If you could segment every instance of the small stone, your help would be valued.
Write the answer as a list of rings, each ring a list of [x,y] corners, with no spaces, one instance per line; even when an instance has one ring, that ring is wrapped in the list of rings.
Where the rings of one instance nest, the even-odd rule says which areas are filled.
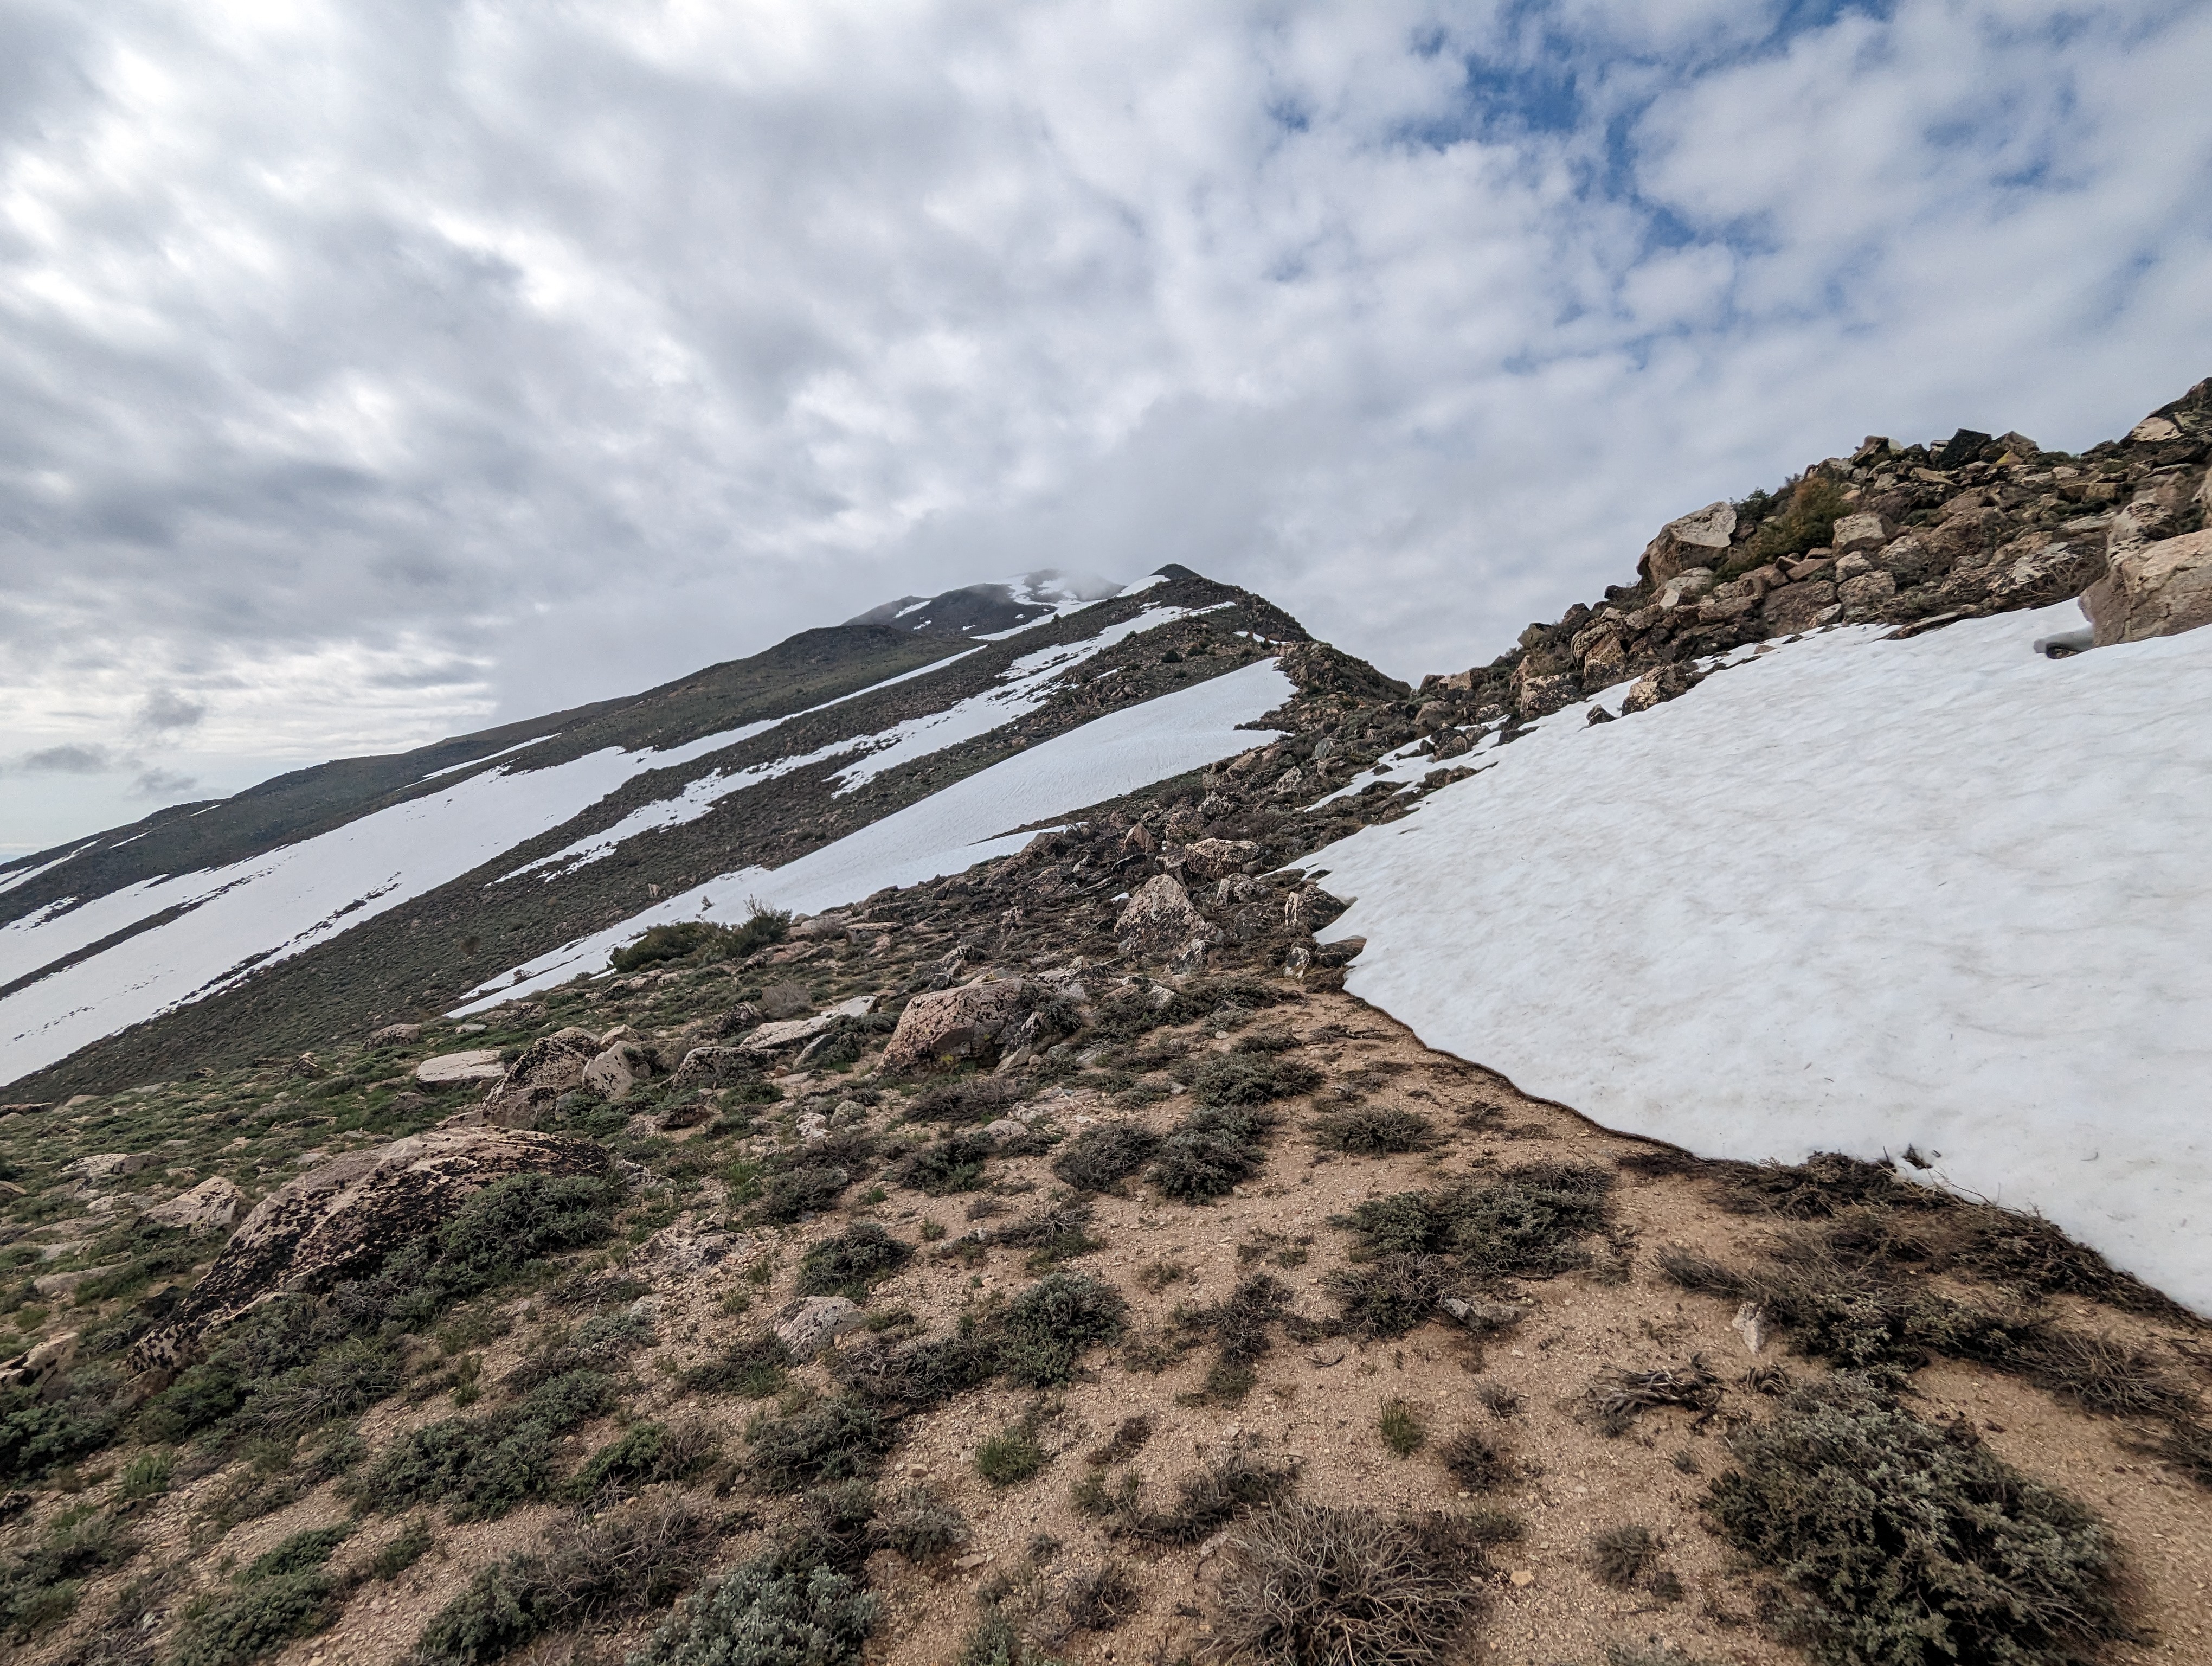
[[[1527,1587],[1534,1583],[1535,1576],[1532,1571],[1522,1569],[1516,1569],[1512,1571],[1510,1577],[1511,1584],[1516,1587]]]

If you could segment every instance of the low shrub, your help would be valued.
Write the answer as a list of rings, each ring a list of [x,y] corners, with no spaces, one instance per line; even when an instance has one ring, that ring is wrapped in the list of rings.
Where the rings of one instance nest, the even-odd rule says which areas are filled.
[[[704,1424],[684,1424],[672,1428],[651,1420],[640,1420],[592,1455],[563,1489],[570,1498],[592,1502],[658,1482],[671,1482],[688,1479],[714,1460],[720,1439]]]
[[[1343,1327],[1352,1335],[1369,1338],[1391,1338],[1403,1335],[1433,1317],[1454,1277],[1449,1261],[1436,1255],[1391,1252],[1330,1272],[1323,1280],[1323,1287],[1339,1305]]]
[[[0,1565],[0,1637],[21,1644],[70,1616],[86,1580],[128,1560],[140,1547],[119,1529],[112,1515],[68,1511],[57,1518],[34,1547],[7,1556]]]
[[[112,1372],[95,1365],[75,1371],[46,1389],[18,1385],[0,1389],[0,1481],[35,1481],[106,1445],[122,1428],[128,1409]]]
[[[1308,1126],[1317,1146],[1347,1155],[1367,1156],[1407,1153],[1426,1150],[1435,1144],[1437,1136],[1432,1119],[1401,1107],[1360,1105],[1318,1115]]]
[[[655,1334],[652,1320],[641,1313],[620,1310],[592,1315],[574,1328],[564,1339],[527,1355],[501,1382],[509,1392],[526,1393],[544,1383],[577,1370],[611,1371],[632,1352],[653,1341]]]
[[[1657,1565],[1661,1552],[1659,1542],[1648,1528],[1632,1524],[1600,1529],[1591,1536],[1589,1559],[1592,1572],[1601,1584],[1618,1589],[1630,1588]]]
[[[1072,1575],[1060,1592],[1068,1631],[1099,1633],[1113,1629],[1139,1612],[1143,1605],[1141,1586],[1127,1567],[1119,1562],[1109,1561]]]
[[[1301,1061],[1269,1054],[1234,1053],[1208,1056],[1193,1072],[1189,1086],[1200,1104],[1219,1108],[1251,1107],[1312,1092],[1324,1079],[1322,1071]]]
[[[370,1578],[388,1582],[410,1568],[432,1549],[435,1538],[428,1520],[417,1517],[410,1520],[369,1560],[366,1570]]]
[[[1500,1448],[1492,1438],[1477,1428],[1466,1427],[1447,1438],[1434,1449],[1436,1457],[1462,1488],[1469,1492],[1486,1492],[1498,1487],[1509,1477],[1509,1466]]]
[[[609,964],[613,971],[625,975],[652,964],[695,957],[703,964],[744,958],[761,949],[782,941],[788,936],[792,915],[782,910],[757,909],[738,926],[726,927],[699,920],[653,927],[631,943],[612,952]]]
[[[987,1164],[996,1150],[992,1141],[977,1135],[950,1134],[927,1143],[900,1162],[893,1170],[893,1177],[900,1183],[931,1195],[943,1195],[975,1190],[981,1184]]]
[[[977,1450],[975,1459],[976,1472],[991,1486],[1000,1488],[1031,1478],[1044,1467],[1048,1456],[1036,1438],[1036,1425],[1034,1417],[1026,1417],[1019,1422],[987,1438]]]
[[[346,1587],[325,1571],[325,1565],[351,1529],[348,1525],[295,1533],[236,1576],[234,1590],[200,1598],[187,1607],[168,1658],[173,1666],[230,1666],[274,1652],[295,1639],[319,1632],[336,1620]]]
[[[781,1416],[757,1418],[748,1430],[750,1466],[757,1481],[767,1490],[790,1492],[815,1482],[872,1476],[893,1442],[892,1428],[880,1412],[859,1396],[847,1395],[823,1400]]]
[[[1187,1201],[1200,1201],[1224,1195],[1261,1170],[1266,1160],[1262,1141],[1277,1121],[1271,1112],[1243,1109],[1200,1107],[1188,1116],[1163,1141],[1151,1170],[1151,1178],[1166,1196]]]
[[[988,1322],[987,1335],[995,1346],[998,1368],[1018,1384],[1030,1387],[1058,1387],[1072,1380],[1080,1355],[1091,1347],[1117,1341],[1126,1324],[1127,1304],[1116,1288],[1104,1280],[1085,1274],[1055,1273],[1027,1286]]]
[[[1416,1408],[1404,1399],[1394,1398],[1385,1402],[1380,1414],[1378,1431],[1385,1444],[1401,1457],[1409,1456],[1426,1443],[1426,1427]]]
[[[1490,1572],[1480,1548],[1447,1517],[1395,1517],[1366,1510],[1295,1504],[1273,1505],[1231,1537],[1225,1550],[1213,1625],[1216,1645],[1232,1656],[1291,1666],[1426,1666],[1446,1657],[1480,1607],[1480,1583]]]
[[[1607,1225],[1613,1172],[1590,1166],[1542,1163],[1430,1192],[1402,1193],[1361,1203],[1346,1219],[1368,1252],[1453,1256],[1462,1272],[1481,1279],[1547,1277],[1588,1263],[1578,1241]]]
[[[794,1363],[787,1346],[773,1332],[763,1331],[738,1341],[720,1355],[687,1371],[681,1381],[690,1390],[732,1394],[744,1399],[765,1399],[780,1393],[788,1383],[787,1368]]]
[[[1918,1666],[1938,1660],[2004,1661],[2023,1666],[2071,1666],[2136,1634],[2126,1612],[2118,1550],[2108,1528],[2072,1497],[2025,1476],[1990,1452],[1965,1424],[1935,1426],[1914,1418],[1866,1379],[1844,1372],[1791,1393],[1771,1420],[1739,1433],[1732,1449],[1736,1465],[1715,1482],[1705,1505],[1717,1531],[1733,1546],[1778,1576],[1791,1594],[1778,1626],[1784,1635],[1833,1666]]]
[[[720,1535],[719,1525],[686,1499],[647,1500],[586,1523],[564,1524],[552,1531],[544,1549],[516,1554],[483,1569],[424,1626],[408,1666],[486,1666],[550,1631],[605,1623],[665,1606],[692,1584],[712,1556]]]
[[[1105,1492],[1103,1479],[1091,1495],[1092,1512],[1109,1515],[1108,1533],[1155,1543],[1188,1544],[1200,1542],[1224,1526],[1254,1510],[1283,1499],[1296,1487],[1296,1465],[1272,1467],[1244,1451],[1237,1450],[1177,1482],[1176,1505],[1164,1511],[1144,1508],[1133,1477],[1127,1477],[1118,1495]]]
[[[927,1482],[917,1482],[902,1488],[882,1507],[870,1529],[873,1541],[914,1560],[924,1560],[951,1552],[969,1541],[973,1532],[963,1513],[935,1487]]]
[[[797,1292],[800,1296],[840,1295],[863,1301],[872,1286],[896,1273],[913,1256],[913,1247],[895,1237],[878,1223],[866,1220],[854,1223],[837,1237],[817,1243],[806,1251],[800,1262]]]
[[[981,1123],[998,1118],[1022,1097],[1021,1088],[1012,1081],[990,1076],[960,1078],[930,1087],[915,1097],[906,1107],[907,1118],[915,1121],[957,1123]]]
[[[1055,1157],[1051,1166],[1055,1176],[1079,1192],[1110,1192],[1149,1162],[1160,1146],[1161,1136],[1139,1124],[1121,1122],[1091,1128],[1074,1137]]]
[[[424,1505],[443,1505],[453,1522],[495,1517],[553,1489],[555,1442],[560,1434],[605,1410],[611,1397],[609,1380],[596,1372],[577,1371],[542,1384],[515,1406],[477,1417],[445,1420],[413,1432],[394,1444],[354,1483],[358,1498],[369,1508],[388,1511]]]
[[[1609,1438],[1626,1433],[1643,1411],[1669,1406],[1683,1408],[1696,1414],[1695,1422],[1701,1424],[1718,1408],[1723,1391],[1719,1378],[1706,1367],[1702,1356],[1693,1355],[1686,1366],[1638,1371],[1617,1371],[1603,1374],[1588,1389],[1583,1398],[1591,1420]]]
[[[880,1618],[882,1598],[857,1586],[851,1578],[802,1554],[778,1548],[749,1560],[708,1590],[695,1596],[630,1658],[630,1666],[847,1666],[859,1660],[863,1645]]]

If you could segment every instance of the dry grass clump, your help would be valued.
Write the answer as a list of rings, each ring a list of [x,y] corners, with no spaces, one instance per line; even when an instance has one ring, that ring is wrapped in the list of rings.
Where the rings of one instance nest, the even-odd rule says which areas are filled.
[[[687,1371],[681,1380],[684,1388],[696,1391],[731,1394],[748,1400],[765,1399],[781,1392],[788,1381],[787,1370],[794,1362],[787,1345],[773,1331],[764,1331],[739,1341],[720,1355]]]
[[[2127,1611],[2118,1549],[2107,1528],[2076,1499],[2025,1476],[1986,1449],[1968,1426],[1924,1424],[1863,1377],[1841,1373],[1791,1394],[1774,1419],[1735,1438],[1733,1468],[1713,1485],[1706,1509],[1721,1536],[1783,1580],[1790,1595],[1778,1624],[1784,1636],[1832,1666],[1913,1666],[1936,1659],[2067,1666],[2100,1657],[2105,1645],[2136,1636]]]
[[[1155,1429],[1150,1415],[1141,1414],[1122,1420],[1108,1440],[1085,1456],[1085,1463],[1102,1468],[1126,1462],[1141,1450],[1150,1439]]]
[[[1468,1426],[1449,1437],[1434,1449],[1436,1457],[1462,1488],[1471,1492],[1486,1492],[1501,1485],[1510,1475],[1510,1466],[1503,1450],[1492,1438],[1476,1427]]]
[[[1479,1278],[1547,1277],[1588,1263],[1578,1241],[1607,1225],[1612,1173],[1591,1166],[1547,1162],[1522,1166],[1451,1188],[1397,1194],[1361,1203],[1346,1219],[1369,1254],[1424,1254],[1456,1257],[1462,1271]]]
[[[1270,1507],[1233,1535],[1226,1547],[1214,1619],[1216,1640],[1225,1654],[1286,1666],[1425,1666],[1445,1658],[1480,1608],[1479,1582],[1488,1571],[1480,1547],[1446,1517],[1393,1517],[1370,1511],[1291,1503]]]
[[[995,1119],[1019,1100],[1022,1091],[1015,1081],[988,1076],[960,1078],[932,1086],[915,1097],[904,1112],[908,1120],[951,1123],[981,1123]]]
[[[1060,1594],[1067,1632],[1106,1632],[1117,1626],[1141,1610],[1141,1590],[1129,1570],[1121,1563],[1109,1561],[1071,1575]]]
[[[934,1196],[973,1191],[981,1185],[988,1162],[1000,1148],[979,1134],[950,1133],[927,1143],[901,1160],[892,1170],[892,1177],[899,1183]]]
[[[1719,1378],[1706,1367],[1701,1355],[1693,1355],[1687,1366],[1645,1371],[1618,1371],[1602,1375],[1587,1389],[1584,1401],[1592,1420],[1607,1436],[1625,1434],[1642,1412],[1663,1406],[1682,1407],[1697,1414],[1696,1423],[1701,1426],[1718,1408],[1723,1390]]]
[[[762,1164],[766,1180],[762,1197],[752,1211],[754,1219],[771,1224],[789,1224],[835,1206],[853,1183],[875,1171],[879,1142],[864,1129],[846,1129],[771,1155]]]
[[[1394,1398],[1383,1403],[1378,1422],[1378,1432],[1385,1444],[1400,1457],[1407,1457],[1427,1442],[1426,1426],[1417,1408],[1403,1398]]]
[[[1036,1438],[1037,1419],[1033,1414],[984,1440],[976,1450],[975,1467],[978,1474],[993,1487],[1004,1487],[1031,1478],[1045,1466],[1048,1457]]]
[[[1523,1408],[1523,1396],[1517,1391],[1504,1384],[1491,1381],[1478,1383],[1475,1391],[1476,1397],[1492,1415],[1501,1420],[1516,1415]]]
[[[427,1624],[408,1660],[410,1666],[478,1666],[499,1659],[548,1632],[605,1622],[666,1606],[692,1584],[710,1559],[721,1533],[717,1522],[681,1497],[649,1499],[586,1522],[561,1523],[550,1534],[544,1549],[517,1554],[484,1568]]]
[[[1599,1529],[1591,1536],[1589,1555],[1591,1571],[1600,1583],[1616,1589],[1628,1589],[1657,1566],[1662,1549],[1656,1536],[1644,1526],[1632,1524]]]
[[[1088,1231],[1094,1210],[1088,1201],[1081,1200],[1036,1213],[984,1233],[982,1240],[988,1243],[1029,1250],[1026,1263],[1031,1272],[1042,1272],[1062,1262],[1075,1258],[1103,1246],[1104,1240],[1092,1237]]]
[[[1318,1146],[1347,1155],[1370,1156],[1407,1153],[1431,1149],[1437,1136],[1432,1119],[1418,1112],[1397,1106],[1356,1105],[1318,1115],[1306,1126]]]
[[[1342,1326],[1352,1335],[1367,1338],[1389,1338],[1401,1336],[1432,1317],[1455,1277],[1449,1262],[1443,1256],[1421,1253],[1385,1252],[1350,1266],[1335,1269],[1324,1276],[1323,1287],[1339,1305]]]
[[[1164,1511],[1149,1509],[1143,1503],[1141,1485],[1134,1475],[1125,1473],[1118,1485],[1109,1485],[1103,1469],[1093,1469],[1071,1488],[1071,1499],[1079,1514],[1103,1517],[1109,1535],[1165,1544],[1194,1544],[1243,1514],[1285,1497],[1297,1486],[1297,1465],[1273,1467],[1243,1451],[1237,1450],[1207,1468],[1183,1478],[1177,1485],[1176,1505]]]
[[[1273,1347],[1271,1329],[1280,1325],[1294,1341],[1310,1341],[1322,1329],[1294,1312],[1291,1291],[1273,1275],[1262,1273],[1244,1278],[1224,1302],[1206,1309],[1179,1308],[1173,1317],[1182,1330],[1209,1335],[1218,1353],[1204,1390],[1208,1396],[1228,1404],[1240,1401],[1257,1380],[1253,1367]]]
[[[950,1553],[971,1541],[972,1530],[963,1513],[934,1487],[923,1481],[901,1488],[880,1510],[869,1529],[872,1541],[913,1560],[923,1560]]]
[[[1066,1144],[1052,1162],[1053,1172],[1067,1185],[1080,1192],[1111,1192],[1152,1159],[1161,1144],[1161,1136],[1137,1123],[1109,1123],[1085,1130]]]

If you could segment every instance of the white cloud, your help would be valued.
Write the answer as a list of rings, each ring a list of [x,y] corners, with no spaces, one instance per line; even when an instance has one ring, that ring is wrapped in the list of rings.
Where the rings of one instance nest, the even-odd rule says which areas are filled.
[[[1487,658],[1522,625],[1624,577],[1656,523],[1881,432],[1920,438],[1965,423],[2086,445],[2212,369],[2202,296],[2212,277],[2212,13],[2178,2],[2078,15],[2039,0],[1909,0],[1785,25],[1797,8],[1686,3],[979,6],[810,3],[740,8],[58,8],[0,21],[0,721],[15,750],[126,745],[152,699],[206,708],[190,734],[203,779],[422,739],[641,686],[888,598],[1047,564],[1133,575],[1172,558],[1264,591],[1330,637],[1405,674]]]

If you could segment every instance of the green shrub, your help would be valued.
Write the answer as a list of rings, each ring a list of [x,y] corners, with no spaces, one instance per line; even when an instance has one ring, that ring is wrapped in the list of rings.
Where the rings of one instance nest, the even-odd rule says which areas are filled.
[[[186,1608],[170,1658],[173,1666],[227,1666],[274,1652],[293,1639],[323,1630],[337,1618],[345,1588],[325,1571],[325,1565],[351,1529],[342,1525],[295,1533],[237,1576],[232,1590],[200,1598]]]
[[[872,1286],[898,1271],[913,1256],[912,1247],[891,1236],[879,1223],[860,1220],[837,1237],[813,1245],[801,1259],[797,1292],[801,1297],[839,1294],[863,1301]]]
[[[1577,1241],[1607,1225],[1613,1174],[1594,1167],[1544,1162],[1431,1192],[1398,1194],[1363,1202],[1347,1218],[1367,1253],[1449,1255],[1456,1257],[1462,1270],[1481,1279],[1549,1276],[1588,1263]]]
[[[908,1119],[915,1121],[959,1123],[984,1123],[1002,1115],[1022,1097],[1021,1088],[1014,1082],[991,1076],[961,1077],[931,1087],[915,1097],[905,1110]]]
[[[2135,1633],[2124,1608],[2118,1549],[2106,1527],[2073,1498],[2026,1477],[1989,1450],[1963,1423],[1938,1427],[1917,1420],[1866,1380],[1844,1373],[1792,1393],[1774,1419],[1735,1437],[1735,1466],[1713,1485],[1706,1507],[1720,1535],[1786,1583],[1794,1597],[1780,1622],[1785,1635],[1832,1666],[1933,1666],[1936,1661],[2000,1661],[2026,1666],[2070,1666]]]
[[[104,1513],[68,1511],[58,1517],[35,1547],[0,1561],[0,1637],[20,1643],[66,1618],[73,1612],[85,1580],[127,1560],[138,1548],[137,1543],[119,1531],[112,1517]]]
[[[1409,1456],[1426,1443],[1427,1434],[1425,1426],[1418,1411],[1410,1402],[1400,1398],[1394,1398],[1385,1402],[1381,1412],[1378,1428],[1384,1444],[1401,1457]]]
[[[304,1572],[322,1567],[353,1530],[349,1523],[329,1527],[307,1529],[293,1534],[250,1564],[242,1577],[249,1581]]]
[[[1338,1304],[1344,1327],[1353,1335],[1370,1338],[1390,1338],[1403,1335],[1432,1318],[1452,1279],[1449,1262],[1443,1256],[1395,1252],[1378,1255],[1363,1262],[1332,1270],[1323,1280],[1323,1287]]]
[[[630,973],[647,965],[696,956],[704,963],[743,958],[788,936],[791,915],[781,910],[757,909],[740,925],[732,928],[698,920],[653,927],[635,940],[610,955],[610,968],[617,973]]]
[[[1066,1184],[1082,1192],[1109,1192],[1151,1160],[1161,1143],[1160,1136],[1137,1123],[1111,1123],[1089,1129],[1076,1136],[1054,1158],[1051,1165],[1054,1174]]]
[[[718,1357],[687,1371],[683,1379],[685,1387],[693,1390],[732,1394],[745,1399],[764,1399],[781,1392],[788,1381],[787,1368],[794,1362],[786,1344],[774,1332],[762,1332],[738,1342]]]
[[[289,1433],[356,1415],[397,1390],[401,1381],[400,1362],[389,1349],[363,1338],[350,1338],[324,1350],[308,1363],[281,1374],[258,1389],[246,1407],[246,1417],[265,1430]]]
[[[1126,1324],[1127,1303],[1112,1284],[1086,1274],[1055,1273],[1022,1290],[997,1316],[990,1327],[1000,1369],[1018,1383],[1031,1387],[1054,1387],[1072,1380],[1079,1359],[1090,1347],[1117,1341]]]
[[[368,1565],[368,1574],[377,1580],[389,1581],[411,1567],[432,1549],[434,1541],[433,1530],[426,1518],[414,1517],[376,1553]]]
[[[565,1488],[570,1498],[591,1501],[619,1490],[686,1479],[712,1462],[719,1441],[703,1425],[691,1424],[672,1429],[658,1423],[642,1420],[633,1424],[614,1440],[592,1455]]]
[[[154,1450],[138,1453],[125,1467],[118,1478],[117,1498],[125,1501],[137,1501],[160,1495],[168,1490],[173,1468],[173,1456],[166,1450]]]
[[[994,1487],[1002,1487],[1031,1478],[1043,1468],[1048,1457],[1036,1438],[1036,1420],[1026,1419],[987,1438],[976,1450],[975,1464],[978,1474]]]
[[[443,1503],[453,1522],[495,1517],[552,1489],[555,1441],[561,1433],[604,1410],[612,1397],[608,1379],[594,1372],[576,1371],[534,1389],[519,1405],[474,1418],[451,1419],[427,1426],[400,1439],[357,1482],[358,1496],[370,1508],[388,1511]]]
[[[934,1196],[970,1191],[981,1186],[988,1162],[996,1149],[993,1142],[978,1135],[949,1134],[927,1144],[900,1163],[893,1173],[899,1183]]]
[[[771,1551],[746,1562],[708,1590],[696,1596],[631,1658],[631,1666],[846,1666],[859,1660],[863,1645],[881,1616],[881,1599],[818,1560],[787,1551]]]
[[[1300,1061],[1272,1055],[1234,1053],[1212,1055],[1200,1063],[1192,1075],[1190,1088],[1201,1104],[1221,1108],[1254,1106],[1312,1092],[1323,1080],[1322,1072]]]
[[[1191,1113],[1163,1142],[1151,1171],[1152,1179],[1167,1196],[1192,1202],[1228,1195],[1236,1186],[1261,1170],[1265,1159],[1261,1141],[1276,1121],[1272,1113],[1239,1109],[1202,1108]]]
[[[1426,1150],[1436,1142],[1434,1122],[1424,1115],[1396,1106],[1352,1106],[1316,1116],[1308,1127],[1318,1146],[1348,1155],[1368,1156],[1406,1153]]]
[[[893,1431],[880,1412],[857,1396],[848,1395],[823,1400],[783,1416],[757,1419],[748,1431],[752,1472],[761,1487],[789,1493],[811,1483],[872,1475],[892,1444]]]
[[[1059,1666],[1046,1657],[1011,1622],[996,1604],[992,1604],[963,1639],[954,1666]]]
[[[958,1509],[928,1482],[918,1482],[902,1488],[879,1512],[871,1529],[874,1541],[914,1560],[922,1560],[950,1552],[969,1541],[973,1531]]]
[[[1601,1529],[1592,1535],[1590,1548],[1591,1572],[1600,1583],[1617,1589],[1628,1589],[1656,1566],[1661,1553],[1660,1543],[1648,1528],[1632,1524]]]

